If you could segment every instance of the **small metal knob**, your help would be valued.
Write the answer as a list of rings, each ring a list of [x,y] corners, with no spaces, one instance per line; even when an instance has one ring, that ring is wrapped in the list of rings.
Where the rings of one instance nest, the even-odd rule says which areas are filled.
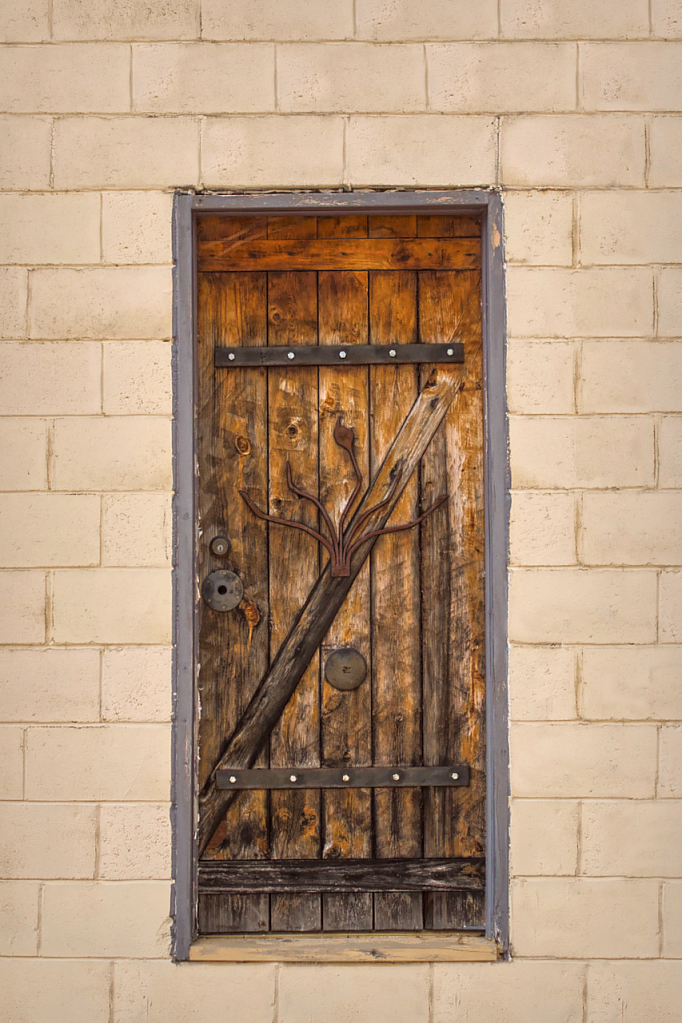
[[[460,775],[456,772],[454,772],[451,774],[451,778],[454,780],[458,780],[459,776]]]
[[[454,354],[454,350],[452,348],[448,348],[447,350],[447,354],[448,356],[452,356]]]
[[[398,773],[394,773],[392,776],[392,778],[395,782],[396,781],[400,780],[400,776]]]
[[[295,357],[295,353],[291,352],[289,352],[287,357],[288,357],[289,360],[293,360]]]
[[[229,777],[230,784],[231,782],[232,784],[236,783],[237,778],[233,775]]]
[[[291,774],[293,775],[290,775],[290,780],[291,782],[295,782],[297,781],[297,777],[295,774]]]
[[[388,355],[393,358],[396,356],[396,352],[394,349],[390,349]]]
[[[227,555],[230,548],[230,541],[225,536],[215,536],[210,543],[210,550],[212,554],[221,557]]]
[[[235,354],[231,352],[228,354],[228,358],[230,361],[234,361],[235,359]]]
[[[350,776],[346,774],[345,773],[342,777],[342,780],[345,782],[349,782],[350,780]]]
[[[341,359],[345,359],[347,354],[345,351],[341,351],[339,352],[339,356]]]

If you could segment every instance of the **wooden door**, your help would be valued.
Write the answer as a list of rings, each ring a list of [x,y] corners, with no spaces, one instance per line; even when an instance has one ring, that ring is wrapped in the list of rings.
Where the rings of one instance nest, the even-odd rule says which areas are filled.
[[[202,933],[247,932],[481,929],[484,923],[485,781],[484,561],[480,226],[474,218],[451,216],[206,216],[198,220],[198,428],[199,586],[204,588],[199,615],[199,928]],[[412,528],[363,537],[421,519]]]

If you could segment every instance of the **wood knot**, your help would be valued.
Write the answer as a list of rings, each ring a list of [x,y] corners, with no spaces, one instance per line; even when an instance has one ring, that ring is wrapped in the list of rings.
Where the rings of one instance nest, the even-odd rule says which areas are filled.
[[[235,445],[236,449],[241,456],[244,456],[250,453],[251,447],[249,442],[247,438],[242,436],[238,436],[235,440]]]

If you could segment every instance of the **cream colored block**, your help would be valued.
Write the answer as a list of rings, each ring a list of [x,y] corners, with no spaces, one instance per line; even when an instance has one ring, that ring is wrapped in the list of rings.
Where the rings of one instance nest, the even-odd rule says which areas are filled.
[[[441,39],[446,40],[492,39],[498,37],[496,0],[483,0],[475,5],[463,0],[356,0],[357,37],[388,42],[406,40]]]
[[[653,282],[651,269],[643,267],[607,267],[574,270],[509,266],[507,276],[508,331],[511,337],[527,338],[624,337],[650,336],[653,329]]]
[[[102,196],[102,252],[104,263],[172,263],[171,230],[173,196],[169,193],[144,191],[140,192],[105,192]]]
[[[397,112],[404,113],[425,110],[426,104],[424,57],[423,47],[412,44],[386,46],[355,42],[351,43],[299,44],[282,44],[277,47],[277,101],[279,110],[294,112]]]
[[[18,726],[6,725],[0,725],[0,799],[13,800],[21,800],[23,791],[24,749],[24,730]]]
[[[102,360],[99,346],[64,342],[50,343],[26,342],[0,344],[0,405],[5,415],[85,415],[99,413],[101,406],[101,393]]]
[[[100,498],[94,495],[32,494],[0,494],[0,567],[94,566],[100,563]]]
[[[682,674],[682,647],[665,646],[585,647],[582,653],[582,689],[581,693],[582,711],[585,718],[594,720],[603,719],[682,719],[682,687],[678,684]]]
[[[4,1023],[62,1023],[66,1020],[81,1023],[109,1023],[111,968],[110,963],[87,960],[47,960],[43,958],[0,959],[0,985],[2,992],[1,1018]]]
[[[25,269],[0,267],[0,338],[22,338],[27,336],[28,273]]]
[[[112,494],[105,497],[103,501],[102,542],[102,562],[104,566],[134,567],[138,566],[157,567],[171,566],[171,535],[172,529],[171,496],[163,494]]]
[[[501,154],[501,180],[505,185],[555,187],[644,186],[645,144],[643,119],[632,116],[603,115],[587,117],[583,114],[561,116],[541,115],[503,118],[501,128],[500,144]]]
[[[100,262],[100,200],[97,194],[20,194],[0,193],[0,220],[3,224],[3,230],[0,234],[0,262],[7,264],[59,264],[63,263],[84,264]]]
[[[682,959],[682,882],[667,882],[663,887],[663,955],[668,958]]]
[[[510,710],[512,720],[557,720],[574,719],[576,715],[576,656],[574,650],[560,646],[533,646],[525,647],[512,645],[509,650],[509,676]]]
[[[387,117],[352,117],[349,122],[347,143],[349,178],[353,185],[456,186],[488,184],[496,179],[496,136],[495,119],[488,117],[435,116]]]
[[[28,956],[37,955],[39,887],[38,883],[7,881],[2,880],[0,884],[0,956]]]
[[[104,345],[103,409],[106,415],[150,414],[170,415],[172,411],[171,344],[167,342],[145,341],[113,342]]]
[[[584,971],[582,964],[565,962],[537,962],[516,960],[500,968],[500,963],[436,963],[433,968],[434,1023],[484,1023],[488,1020],[497,1020],[506,1023],[582,1023],[582,998]]]
[[[679,963],[655,960],[646,962],[637,961],[590,963],[588,970],[586,1023],[654,1023],[677,1023],[682,992],[682,973]]]
[[[511,876],[548,875],[553,876],[577,874],[578,852],[578,830],[580,811],[580,803],[566,800],[524,800],[514,799],[512,805],[511,836]]]
[[[682,487],[682,417],[664,417],[659,426],[658,436],[659,456],[659,486],[664,487]]]
[[[171,652],[169,648],[143,647],[118,648],[103,651],[102,674],[102,718],[106,721],[169,721],[171,712]]]
[[[7,491],[40,490],[47,488],[47,424],[39,419],[5,418],[0,420],[0,490]]]
[[[105,804],[101,806],[100,823],[100,843],[99,878],[110,880],[135,879],[166,879],[171,877],[171,854],[172,842],[169,805],[141,804]]]
[[[507,191],[504,196],[505,218],[505,257],[507,261],[541,265],[557,265],[570,266],[573,258],[573,198],[570,193],[545,191],[534,192],[516,191]]]
[[[111,338],[162,338],[171,336],[172,286],[170,268],[141,266],[137,267],[114,267],[79,270],[69,269],[50,269],[31,271],[30,336],[34,338],[84,338],[88,339]]]
[[[180,43],[140,44],[133,47],[133,111],[145,113],[202,113],[211,114],[241,112],[246,113],[268,112],[275,110],[275,59],[274,46],[270,44],[253,44],[197,42]]]
[[[99,719],[99,690],[100,662],[99,651],[92,649],[62,649],[54,647],[45,649],[22,649],[0,648],[0,721],[95,721]]]
[[[659,598],[660,602],[659,617],[660,643],[682,643],[682,571],[666,571],[661,573]]]
[[[586,43],[581,46],[581,102],[585,110],[607,110],[678,111],[682,104],[682,46],[678,43],[651,41],[641,41],[636,43],[617,42],[611,43]]]
[[[57,570],[54,581],[53,620],[53,636],[56,643],[161,644],[169,642],[171,630],[171,612],[170,572],[165,569],[131,569],[108,568],[104,569],[87,569]]]
[[[3,4],[0,10],[0,43],[23,43],[47,41],[50,37],[49,16],[49,0],[28,0],[21,4]]]
[[[205,1023],[226,1023],[226,1005],[229,1009],[230,1023],[263,1023],[274,1018],[276,964],[272,963],[242,964],[231,963],[226,970],[224,963],[184,963],[120,960],[115,963],[114,981],[115,993],[114,1012],[110,1023],[188,1023],[195,1020]]]
[[[682,725],[668,725],[661,728],[660,736],[658,796],[665,799],[682,799]]]
[[[615,264],[674,263],[682,262],[682,242],[675,228],[682,214],[682,195],[675,192],[648,192],[623,191],[614,193],[594,192],[586,193],[581,197],[580,232],[580,250],[582,264]]]
[[[54,169],[55,187],[67,189],[99,188],[132,189],[136,188],[153,189],[196,185],[199,175],[199,125],[197,119],[180,117],[163,118],[155,117],[101,118],[61,118],[55,122],[54,146]]]
[[[682,337],[682,269],[675,267],[665,267],[660,270],[658,281],[658,331],[661,337]]]
[[[169,955],[170,919],[170,887],[168,882],[100,882],[49,882],[44,887],[42,955],[46,957],[106,957],[165,958]]]
[[[202,0],[202,38],[210,40],[281,40],[286,41],[344,39],[353,37],[353,0],[340,0],[332,5],[320,4],[319,0],[298,0],[285,4],[278,0],[232,0],[228,5],[222,0]]]
[[[536,341],[528,342],[517,341],[509,345],[507,351],[507,395],[509,412],[521,414],[571,414],[574,410],[574,344],[559,341],[543,342]]]
[[[343,181],[344,151],[342,118],[324,117],[273,117],[258,117],[206,118],[202,133],[202,168],[205,186],[211,188],[307,187],[340,186]]]
[[[542,723],[516,723],[511,728],[511,775],[513,796],[534,798],[579,798],[583,797],[645,799],[653,797],[656,774],[657,727],[651,724],[621,725],[612,724]]]
[[[682,803],[666,799],[653,802],[627,799],[610,802],[588,801],[582,805],[581,873],[588,876],[671,877],[679,876],[682,872]]]
[[[579,377],[578,398],[579,411],[585,413],[611,412],[615,413],[668,411],[682,413],[682,342],[665,343],[638,341],[601,341],[583,343]]]
[[[502,36],[510,38],[541,38],[545,39],[560,38],[578,39],[635,38],[647,37],[649,33],[648,0],[630,0],[624,5],[621,0],[572,0],[566,3],[559,3],[554,0],[502,0],[501,9]]]
[[[511,458],[513,486],[517,488],[590,488],[652,486],[654,482],[654,452],[653,419],[649,417],[528,417],[515,417],[510,420]]]
[[[199,0],[165,0],[159,3],[150,3],[146,0],[120,0],[115,5],[89,0],[53,0],[52,20],[54,39],[84,40],[119,39],[127,40],[196,38],[199,34]]]
[[[3,139],[3,145],[0,151],[0,188],[40,189],[49,187],[50,173],[51,122],[50,118],[5,116],[0,118],[0,134]],[[2,10],[10,10],[7,4]]]
[[[53,485],[54,489],[115,490],[162,490],[171,488],[171,449],[170,422],[164,417],[124,417],[74,418],[60,419],[55,423],[53,457]]]
[[[53,878],[93,878],[96,859],[96,829],[97,807],[90,805],[77,805],[46,803],[17,802],[0,804],[0,869],[3,877],[44,879]]]
[[[679,0],[651,0],[653,34],[667,39],[682,38],[682,11],[679,4]]]
[[[534,111],[549,112],[571,111],[576,109],[576,51],[574,45],[557,43],[514,43],[500,42],[460,43],[426,45],[429,109],[436,111],[469,113]],[[529,66],[533,68],[532,74],[528,73]]]
[[[658,883],[650,880],[571,879],[567,878],[547,879],[518,880],[512,887],[512,945],[514,953],[521,956],[547,956],[563,958],[653,957],[658,955]]]
[[[584,494],[579,542],[580,560],[587,564],[642,565],[666,565],[682,563],[682,492],[611,492]]]
[[[48,113],[125,112],[130,109],[130,58],[128,48],[124,45],[104,43],[97,44],[73,43],[44,46],[5,47],[0,53],[0,110],[13,113]]]
[[[157,801],[168,799],[170,779],[170,737],[166,725],[145,725],[117,724],[113,725],[29,727],[27,735],[26,768],[26,799],[58,800]]]
[[[509,625],[511,641],[523,643],[648,643],[656,641],[656,575],[655,571],[639,570],[548,568],[544,569],[518,569],[511,572]]]
[[[377,971],[369,964],[350,967],[352,981],[347,966],[335,964],[310,966],[304,965],[288,965],[281,968],[279,982],[279,1023],[298,1023],[303,1019],[323,1020],[327,1023],[346,1023],[350,1020],[370,1019],[375,1023],[425,1023],[429,1018],[429,967],[425,964],[409,964],[394,965],[390,970]]]
[[[650,187],[669,187],[682,185],[682,118],[674,116],[656,116],[651,119],[649,134],[650,159],[649,180]]]
[[[576,516],[574,495],[569,493],[520,491],[513,494],[510,528],[510,563],[517,565],[571,565],[576,563]]]
[[[41,643],[45,642],[45,573],[38,571],[0,571],[0,643],[4,644]]]

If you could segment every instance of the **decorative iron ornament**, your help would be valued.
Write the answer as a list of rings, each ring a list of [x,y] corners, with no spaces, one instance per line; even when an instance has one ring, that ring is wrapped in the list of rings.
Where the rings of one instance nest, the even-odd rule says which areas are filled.
[[[293,481],[290,463],[286,462],[287,484],[290,491],[300,497],[310,501],[316,506],[329,533],[329,537],[302,523],[267,514],[257,507],[245,491],[239,490],[240,495],[254,514],[265,521],[302,530],[311,535],[329,551],[332,577],[350,576],[351,558],[356,550],[369,539],[380,535],[410,529],[421,522],[447,499],[447,495],[440,495],[423,514],[409,523],[373,530],[359,536],[368,519],[391,502],[400,480],[400,473],[396,476],[388,496],[382,501],[365,510],[344,537],[344,523],[362,487],[362,476],[354,451],[354,430],[345,426],[337,419],[333,435],[336,443],[349,454],[356,479],[355,487],[339,518],[336,529],[328,512],[318,498],[296,486]]]

